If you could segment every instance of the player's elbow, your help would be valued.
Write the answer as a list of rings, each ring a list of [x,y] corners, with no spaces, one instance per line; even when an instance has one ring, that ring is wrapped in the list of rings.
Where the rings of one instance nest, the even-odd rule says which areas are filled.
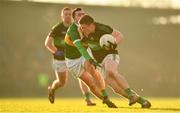
[[[45,41],[44,45],[47,49],[50,45],[50,43],[49,36],[48,36]]]
[[[45,40],[44,46],[47,47],[48,45],[48,44]]]
[[[115,37],[117,45],[118,44],[120,44],[123,38],[123,35],[117,30],[115,28],[112,34],[114,38]]]
[[[117,44],[120,44],[122,42],[123,36],[120,34],[119,34],[116,39]]]

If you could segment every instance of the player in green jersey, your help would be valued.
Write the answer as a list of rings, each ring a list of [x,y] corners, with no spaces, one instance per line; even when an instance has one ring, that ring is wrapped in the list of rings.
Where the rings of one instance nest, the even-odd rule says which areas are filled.
[[[78,27],[78,23],[79,19],[86,13],[80,8],[77,8],[73,10],[72,14],[73,20],[74,18],[74,23],[72,23],[67,32],[65,38],[65,52],[66,64],[71,74],[85,82],[90,89],[98,98],[102,99],[104,104],[111,108],[117,108],[117,106],[113,103],[109,99],[105,89],[106,88],[105,83],[103,78],[100,74],[95,68],[97,66],[99,66],[99,64],[93,59],[91,57],[88,53],[86,49],[87,45],[82,43],[81,41],[81,37],[79,33]],[[95,80],[96,80],[99,87],[96,84]]]
[[[61,12],[61,16],[62,22],[59,23],[54,26],[51,31],[48,35],[46,39],[45,44],[46,48],[52,53],[53,57],[53,68],[56,76],[56,80],[53,81],[52,85],[48,87],[48,93],[49,101],[52,103],[54,103],[55,97],[55,91],[59,88],[63,87],[66,84],[68,75],[67,72],[67,68],[65,63],[64,50],[65,43],[64,40],[65,35],[72,21],[71,14],[72,12],[70,8],[66,7],[64,8],[63,8]],[[92,102],[90,98],[90,93],[88,88],[83,82],[82,84],[80,80],[79,83],[81,90],[85,96],[86,98],[86,103],[88,106],[92,106],[96,104]]]
[[[114,29],[107,25],[102,24],[95,22],[93,18],[87,15],[85,15],[79,20],[79,24],[82,31],[82,34],[85,35],[81,37],[84,39],[80,40],[85,43],[88,43],[89,47],[91,50],[92,55],[96,60],[96,61],[102,65],[102,68],[100,68],[101,72],[103,73],[106,84],[110,86],[115,92],[129,99],[129,104],[130,106],[136,103],[137,102],[141,104],[142,108],[149,108],[151,107],[151,103],[147,100],[140,96],[132,90],[131,90],[129,85],[127,81],[118,71],[118,66],[120,59],[118,53],[118,52],[116,49],[117,45],[122,41],[122,35],[118,30]],[[101,36],[105,34],[110,34],[115,38],[116,42],[116,44],[114,44],[110,43],[111,46],[104,48],[99,45],[99,41]]]

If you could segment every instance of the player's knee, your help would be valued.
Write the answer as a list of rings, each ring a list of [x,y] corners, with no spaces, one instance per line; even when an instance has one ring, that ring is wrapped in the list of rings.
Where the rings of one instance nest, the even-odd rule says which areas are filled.
[[[64,87],[66,83],[66,80],[61,80],[60,83],[60,87]]]
[[[60,81],[58,78],[56,81],[58,87],[63,87],[66,83],[66,81]]]
[[[109,77],[114,77],[115,73],[113,70],[107,69],[109,70],[106,70],[107,73]]]
[[[115,87],[114,92],[118,94],[122,92],[118,89],[116,88]]]
[[[59,80],[54,80],[53,83],[58,89],[60,87],[60,83]]]
[[[59,83],[60,87],[64,87],[65,86],[65,82],[60,82],[60,85]]]
[[[58,76],[56,81],[58,82],[59,87],[63,87],[66,83],[67,81],[65,73],[58,73]]]

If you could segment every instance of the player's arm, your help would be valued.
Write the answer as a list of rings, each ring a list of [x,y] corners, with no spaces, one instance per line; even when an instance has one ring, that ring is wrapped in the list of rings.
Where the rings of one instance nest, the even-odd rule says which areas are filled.
[[[45,41],[45,46],[53,55],[57,50],[58,49],[54,46],[53,42],[54,38],[49,35],[48,35]]]
[[[123,38],[123,36],[118,30],[111,27],[107,25],[101,24],[102,26],[102,28],[101,28],[105,35],[106,34],[110,34],[115,38],[117,46],[119,44],[120,44]]]
[[[120,44],[123,38],[123,36],[117,29],[113,29],[112,35],[116,40],[116,44]]]
[[[53,40],[54,42],[54,37],[56,37],[59,31],[59,30],[57,26],[53,27],[51,31],[48,35],[45,41],[45,47],[54,55],[59,57],[64,56],[64,52],[63,51],[59,51],[55,46]]]
[[[80,40],[81,37],[78,30],[77,29],[73,29],[69,31],[68,30],[67,34],[72,42],[73,42],[74,45],[85,59],[87,60],[92,59],[88,52],[87,51],[84,47],[82,43],[81,42],[81,38]]]
[[[87,50],[83,45],[80,39],[79,40],[80,35],[76,32],[72,32],[68,35],[70,36],[72,41],[73,41],[73,43],[78,50],[84,58],[96,67],[96,66],[100,66],[101,67],[98,63],[94,61],[92,57],[91,57],[87,51]]]
[[[101,65],[100,65],[93,59],[92,58],[87,51],[87,49],[85,49],[83,45],[80,40],[81,39],[78,39],[73,42],[74,43],[76,47],[84,58],[89,62],[91,62],[89,63],[95,66],[96,69],[97,66],[101,67]]]
[[[88,52],[87,51],[84,47],[83,44],[82,44],[80,39],[76,39],[78,40],[73,41],[74,44],[81,54],[86,60],[88,60],[92,59]]]

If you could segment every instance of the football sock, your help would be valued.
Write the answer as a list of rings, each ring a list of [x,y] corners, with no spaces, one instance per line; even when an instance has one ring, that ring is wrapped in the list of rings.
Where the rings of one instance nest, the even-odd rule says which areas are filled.
[[[135,94],[130,90],[132,89],[128,88],[124,90],[128,96],[129,97],[130,97]]]
[[[102,92],[102,95],[104,99],[107,99],[108,97],[108,95],[106,91],[104,90],[100,91]]]
[[[139,97],[138,101],[137,102],[141,104],[142,104],[146,101],[143,97]]]
[[[86,92],[88,93],[85,93],[85,96],[86,100],[90,100],[90,92]]]

